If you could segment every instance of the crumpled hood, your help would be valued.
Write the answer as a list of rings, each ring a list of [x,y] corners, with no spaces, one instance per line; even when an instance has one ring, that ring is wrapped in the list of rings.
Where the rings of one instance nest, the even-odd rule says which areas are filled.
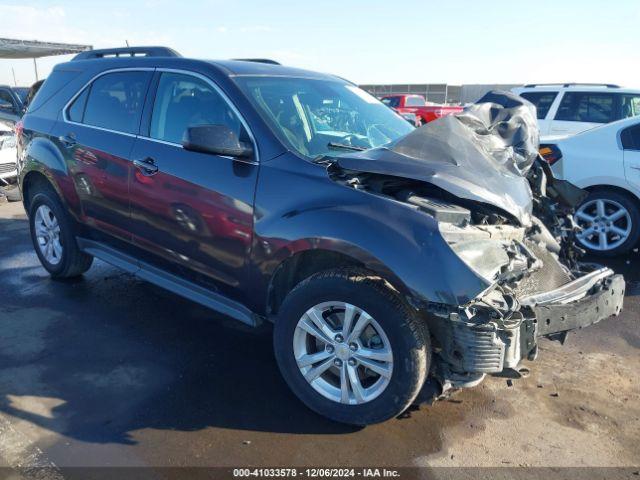
[[[445,190],[458,197],[493,205],[511,214],[524,226],[531,225],[532,203],[532,194],[526,175],[538,155],[539,145],[539,134],[536,119],[535,107],[524,99],[508,92],[490,92],[476,104],[469,107],[462,113],[447,116],[424,125],[397,141],[390,148],[378,148],[338,157],[337,162],[342,169],[403,177],[426,182]]]

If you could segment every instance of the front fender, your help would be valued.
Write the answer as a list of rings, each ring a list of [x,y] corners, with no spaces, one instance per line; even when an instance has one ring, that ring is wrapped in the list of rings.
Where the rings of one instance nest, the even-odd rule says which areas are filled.
[[[357,260],[371,270],[380,274],[401,291],[420,303],[433,302],[457,305],[468,303],[490,285],[470,269],[452,250],[439,233],[437,222],[431,217],[402,202],[346,186],[330,180],[324,167],[295,159],[300,165],[286,166],[290,159],[280,158],[262,167],[256,200],[255,243],[253,262],[259,270],[260,288],[265,288],[277,267],[290,256],[308,249],[322,249],[341,253]]]

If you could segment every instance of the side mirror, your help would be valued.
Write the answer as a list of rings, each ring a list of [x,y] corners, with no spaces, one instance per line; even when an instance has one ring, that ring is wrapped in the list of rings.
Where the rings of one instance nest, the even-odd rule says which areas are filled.
[[[217,155],[241,158],[251,157],[253,153],[252,147],[240,141],[237,135],[227,125],[202,125],[198,126],[189,127],[185,133],[182,144],[185,149],[188,150]]]
[[[7,111],[13,113],[15,110],[15,108],[13,104],[8,102],[2,101],[0,101],[0,110]]]

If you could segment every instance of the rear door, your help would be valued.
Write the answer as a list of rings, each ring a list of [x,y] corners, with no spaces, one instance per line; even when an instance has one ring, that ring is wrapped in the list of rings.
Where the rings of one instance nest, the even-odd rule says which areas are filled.
[[[572,135],[618,119],[619,105],[619,96],[613,93],[605,92],[583,92],[565,91],[549,130],[549,135]]]
[[[146,259],[162,268],[214,291],[221,291],[228,297],[242,301],[253,230],[253,199],[258,171],[257,158],[248,160],[184,150],[181,143],[187,127],[208,124],[223,124],[228,126],[244,141],[253,143],[248,128],[231,102],[210,79],[191,72],[159,70],[154,80],[155,96],[147,102],[141,135],[136,142],[132,155],[133,161],[142,162],[148,167],[135,168],[130,180],[130,192],[133,242],[147,253]]]
[[[624,159],[625,173],[627,180],[636,190],[640,190],[640,123],[630,126],[622,130],[620,137],[623,150]]]
[[[73,186],[76,192],[83,221],[97,230],[125,240],[130,240],[128,179],[130,171],[130,155],[139,128],[143,105],[153,70],[128,70],[107,72],[96,78],[73,98],[63,112],[62,121],[57,122],[50,136],[65,156]]]

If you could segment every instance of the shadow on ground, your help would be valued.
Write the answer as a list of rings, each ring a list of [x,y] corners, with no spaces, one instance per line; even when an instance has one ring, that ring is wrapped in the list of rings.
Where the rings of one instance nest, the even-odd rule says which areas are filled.
[[[262,432],[329,435],[352,433],[357,429],[330,422],[306,409],[290,392],[279,374],[272,351],[270,325],[254,330],[99,262],[82,278],[69,282],[52,281],[40,266],[31,246],[26,218],[19,213],[0,220],[0,411],[69,438],[92,443],[136,444],[133,432],[143,429],[197,431],[211,427]],[[484,416],[513,415],[512,407],[507,402],[486,397],[479,388],[464,393],[465,402],[470,399],[475,411],[466,413],[457,403],[443,403],[422,413],[420,424],[404,431],[402,425],[385,428],[386,439],[377,447],[420,444],[422,452],[437,451],[441,445],[441,430],[463,421],[467,415],[477,416],[466,435],[472,435]],[[640,277],[636,269],[638,253],[623,258],[602,259],[636,283]]]
[[[129,432],[145,428],[193,431],[211,426],[235,429],[293,433],[335,434],[353,432],[352,428],[329,422],[311,412],[294,399],[279,374],[272,351],[270,326],[250,328],[98,262],[82,279],[63,282],[50,280],[38,263],[29,239],[27,221],[23,218],[0,219],[0,276],[0,299],[0,411],[78,440],[103,443],[112,442],[127,444],[134,442]]]

